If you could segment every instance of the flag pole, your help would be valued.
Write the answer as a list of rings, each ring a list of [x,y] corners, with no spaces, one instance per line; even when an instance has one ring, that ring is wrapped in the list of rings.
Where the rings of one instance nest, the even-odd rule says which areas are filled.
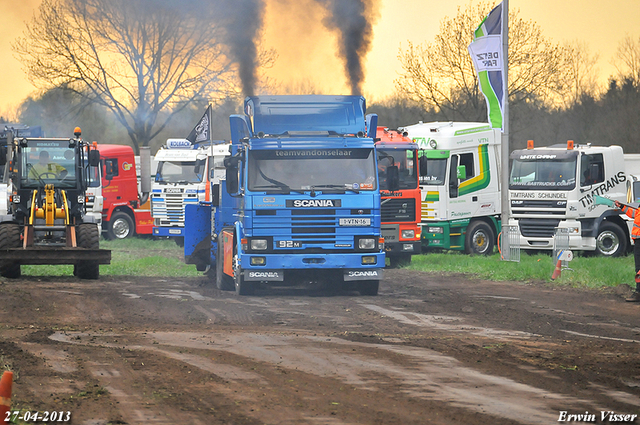
[[[504,105],[503,108],[503,131],[501,137],[501,161],[502,165],[501,182],[501,221],[502,229],[509,224],[509,212],[510,208],[509,201],[509,157],[510,153],[509,138],[509,99],[508,76],[508,45],[509,33],[508,29],[509,15],[509,0],[503,0],[502,34],[503,68]],[[509,246],[508,235],[503,232],[501,239],[501,245],[502,259],[509,261]]]

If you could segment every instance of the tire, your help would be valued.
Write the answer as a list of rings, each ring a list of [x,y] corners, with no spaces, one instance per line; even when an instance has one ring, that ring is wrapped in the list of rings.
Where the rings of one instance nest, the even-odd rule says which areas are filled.
[[[596,248],[595,252],[597,256],[612,257],[618,257],[624,255],[627,249],[628,243],[627,237],[625,233],[617,224],[609,222],[605,222],[598,228],[598,234],[596,238]]]
[[[495,242],[495,237],[493,231],[489,225],[481,221],[473,221],[466,230],[465,251],[468,254],[483,255],[490,255],[493,253]]]
[[[223,240],[222,231],[218,237],[217,245],[216,260],[216,285],[218,289],[223,290],[229,291],[234,290],[234,279],[227,275],[223,273],[224,267],[224,248],[222,240]]]
[[[248,282],[244,280],[244,276],[243,271],[239,263],[238,256],[238,251],[237,246],[234,246],[234,257],[233,259],[234,273],[235,293],[240,296],[253,295],[255,286],[253,282]]]
[[[99,237],[98,226],[95,224],[87,223],[76,226],[76,232],[77,246],[81,248],[94,249],[99,249]],[[74,274],[81,279],[99,279],[99,263],[94,261],[84,261],[77,263],[74,267]]]
[[[362,296],[374,296],[378,295],[379,285],[379,280],[366,280],[358,282],[358,290]]]
[[[13,223],[4,223],[0,225],[0,249],[17,248],[23,247],[22,246],[20,225]],[[11,261],[0,261],[0,276],[7,278],[19,278],[21,275],[20,263]]]
[[[123,212],[117,212],[112,215],[111,219],[108,224],[107,235],[107,239],[111,240],[118,239],[124,239],[132,236],[134,232],[134,225],[133,221],[129,215]]]
[[[406,266],[410,264],[411,262],[411,254],[398,254],[400,255],[389,256],[389,267],[392,268],[398,268]]]

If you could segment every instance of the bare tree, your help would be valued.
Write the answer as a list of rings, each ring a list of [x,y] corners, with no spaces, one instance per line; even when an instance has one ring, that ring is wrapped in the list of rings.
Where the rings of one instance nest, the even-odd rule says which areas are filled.
[[[564,47],[567,54],[568,62],[568,81],[570,85],[570,90],[568,94],[565,98],[564,106],[567,108],[573,106],[586,96],[592,98],[596,97],[598,89],[598,84],[597,79],[598,69],[596,65],[599,59],[599,54],[589,55],[587,45],[583,42],[576,41],[572,43],[567,43]]]
[[[87,100],[108,108],[125,128],[136,151],[144,146],[168,124],[171,119],[193,101],[205,99],[214,101],[225,97],[236,90],[233,64],[225,53],[225,46],[219,43],[221,37],[215,23],[211,3],[192,0],[177,2],[165,0],[43,0],[38,14],[26,28],[23,37],[17,39],[13,47],[21,59],[29,76],[36,85],[44,90],[56,87],[65,87]]]
[[[619,45],[616,54],[614,61],[614,64],[618,72],[618,78],[622,81],[629,79],[638,87],[640,84],[640,36],[636,41],[627,35]]]
[[[463,9],[459,8],[455,18],[445,18],[441,23],[440,30],[433,43],[415,45],[410,42],[406,51],[401,48],[398,57],[404,70],[396,83],[397,91],[420,103],[426,108],[435,107],[448,119],[477,120],[486,117],[485,101],[479,90],[476,74],[468,50],[475,30],[492,8],[488,3],[480,3]],[[549,105],[558,104],[570,89],[569,58],[567,50],[544,37],[539,27],[533,22],[519,19],[519,9],[511,9],[509,19],[509,85],[510,103],[540,101]]]

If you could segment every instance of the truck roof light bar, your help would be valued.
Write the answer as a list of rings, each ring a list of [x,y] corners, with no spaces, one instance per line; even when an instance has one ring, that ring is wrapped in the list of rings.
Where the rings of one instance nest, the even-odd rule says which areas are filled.
[[[574,148],[574,141],[572,140],[568,140],[567,143],[567,149],[569,150],[573,150]]]
[[[527,149],[529,149],[529,150],[534,148],[534,141],[532,140],[528,140],[527,143]]]

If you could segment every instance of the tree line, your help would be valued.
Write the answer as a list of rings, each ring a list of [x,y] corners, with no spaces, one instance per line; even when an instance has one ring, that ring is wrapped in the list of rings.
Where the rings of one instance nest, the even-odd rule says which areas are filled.
[[[216,14],[215,7],[202,7],[201,0],[185,0],[179,3],[161,0],[43,0],[38,13],[13,45],[29,76],[42,94],[24,100],[16,115],[18,122],[30,125],[42,125],[48,135],[61,136],[71,132],[71,128],[82,124],[85,137],[99,142],[129,144],[138,152],[140,146],[150,146],[153,153],[168,137],[186,137],[210,103],[214,108],[213,138],[229,140],[228,115],[241,112],[243,97],[234,44],[229,43],[225,20],[233,17]],[[628,37],[621,42],[615,57],[618,74],[610,76],[606,88],[597,85],[596,56],[590,54],[586,46],[577,42],[560,44],[548,39],[536,23],[521,18],[517,9],[511,9],[509,26],[509,62],[510,142],[512,149],[526,147],[526,140],[533,139],[538,147],[571,141],[600,145],[620,144],[627,153],[640,153],[640,40]],[[486,107],[467,49],[475,29],[492,7],[488,2],[459,8],[456,16],[442,19],[439,32],[433,41],[399,47],[398,56],[402,69],[394,90],[384,101],[368,104],[368,113],[378,113],[380,125],[395,128],[423,121],[487,121]],[[256,93],[308,94],[316,89],[286,87],[263,78],[256,88]],[[277,60],[277,52],[263,50],[257,45],[258,72]],[[229,2],[218,0],[206,4],[224,6]]]

